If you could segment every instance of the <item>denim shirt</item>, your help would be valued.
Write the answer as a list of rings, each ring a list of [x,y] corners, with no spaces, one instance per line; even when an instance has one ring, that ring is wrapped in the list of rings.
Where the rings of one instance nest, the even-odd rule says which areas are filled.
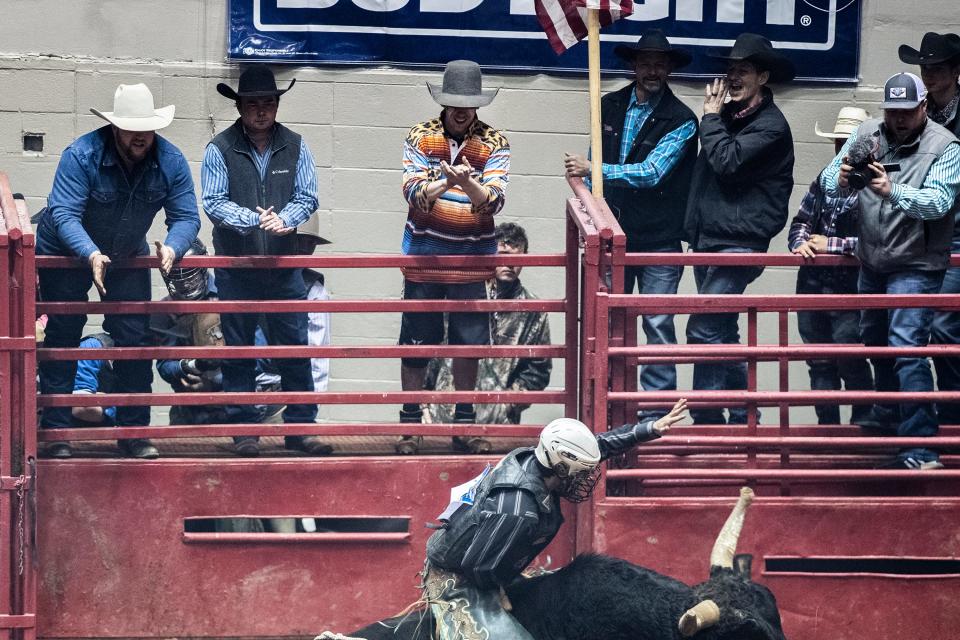
[[[112,258],[123,258],[145,253],[146,235],[156,214],[162,207],[165,211],[168,234],[163,243],[173,248],[177,259],[181,258],[197,235],[200,225],[194,185],[187,160],[173,144],[157,134],[151,153],[129,179],[122,167],[114,145],[111,126],[107,125],[76,139],[63,153],[55,176],[46,211],[41,221],[39,233],[45,246],[42,252],[63,255],[73,254],[86,259],[97,250]]]

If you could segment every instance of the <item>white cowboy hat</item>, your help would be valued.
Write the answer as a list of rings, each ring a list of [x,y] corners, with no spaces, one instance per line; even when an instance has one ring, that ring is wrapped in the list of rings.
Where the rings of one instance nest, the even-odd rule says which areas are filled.
[[[148,131],[155,131],[167,127],[174,118],[175,106],[171,105],[158,109],[154,109],[154,99],[148,87],[143,83],[131,85],[119,84],[114,97],[114,110],[110,112],[102,112],[91,107],[91,112],[109,122],[122,130],[139,132]]]
[[[833,139],[848,138],[858,127],[862,122],[869,118],[869,114],[864,109],[856,107],[842,107],[839,112],[833,132],[825,132],[820,129],[818,121],[815,124],[815,134],[821,137]]]

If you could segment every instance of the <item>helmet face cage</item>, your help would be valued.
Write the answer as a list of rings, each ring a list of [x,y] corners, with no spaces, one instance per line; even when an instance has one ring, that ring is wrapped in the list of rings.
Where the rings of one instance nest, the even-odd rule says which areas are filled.
[[[161,274],[162,278],[171,297],[183,300],[196,300],[205,298],[208,292],[208,278],[207,269],[200,267],[189,267],[185,268],[172,268],[168,274]],[[184,256],[207,255],[206,248],[199,240],[195,240]]]
[[[561,484],[559,492],[562,498],[574,503],[579,503],[588,499],[599,479],[600,475],[599,465],[591,469],[564,476],[557,474],[561,479]],[[559,463],[557,467],[566,465]]]

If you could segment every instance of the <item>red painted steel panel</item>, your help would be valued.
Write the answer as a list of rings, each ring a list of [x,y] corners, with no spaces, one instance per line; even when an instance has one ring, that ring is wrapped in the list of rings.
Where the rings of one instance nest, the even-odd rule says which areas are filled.
[[[40,635],[48,637],[312,636],[326,629],[346,630],[397,612],[417,598],[417,573],[422,566],[425,542],[430,532],[423,524],[434,519],[449,499],[449,488],[476,475],[491,458],[430,457],[426,458],[345,458],[318,460],[199,460],[165,459],[155,462],[77,460],[41,462],[39,508],[44,518],[39,534],[41,576],[39,610]],[[314,515],[410,516],[410,541],[380,542],[306,541],[285,536],[273,542],[184,542],[183,519],[187,517]],[[572,523],[548,550],[555,566],[569,561],[572,553]]]
[[[866,500],[844,499],[759,497],[753,504],[747,517],[737,552],[754,554],[754,578],[771,588],[778,600],[786,636],[792,640],[902,640],[906,639],[943,640],[957,637],[956,622],[960,613],[960,577],[802,574],[764,574],[764,556],[903,557],[960,558],[960,536],[956,535],[960,512],[960,498],[879,498]],[[699,498],[651,500],[635,498],[598,503],[595,540],[599,550],[625,558],[692,584],[707,578],[710,549],[735,500],[736,489],[730,488],[723,499]]]

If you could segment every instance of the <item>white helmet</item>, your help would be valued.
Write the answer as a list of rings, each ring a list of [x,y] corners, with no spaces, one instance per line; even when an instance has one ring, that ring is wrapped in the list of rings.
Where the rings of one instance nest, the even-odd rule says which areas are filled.
[[[585,424],[577,420],[569,418],[559,418],[548,424],[541,433],[535,452],[538,462],[544,467],[553,471],[563,482],[560,492],[563,497],[574,502],[581,502],[589,496],[597,480],[601,458],[599,447],[595,436]]]

